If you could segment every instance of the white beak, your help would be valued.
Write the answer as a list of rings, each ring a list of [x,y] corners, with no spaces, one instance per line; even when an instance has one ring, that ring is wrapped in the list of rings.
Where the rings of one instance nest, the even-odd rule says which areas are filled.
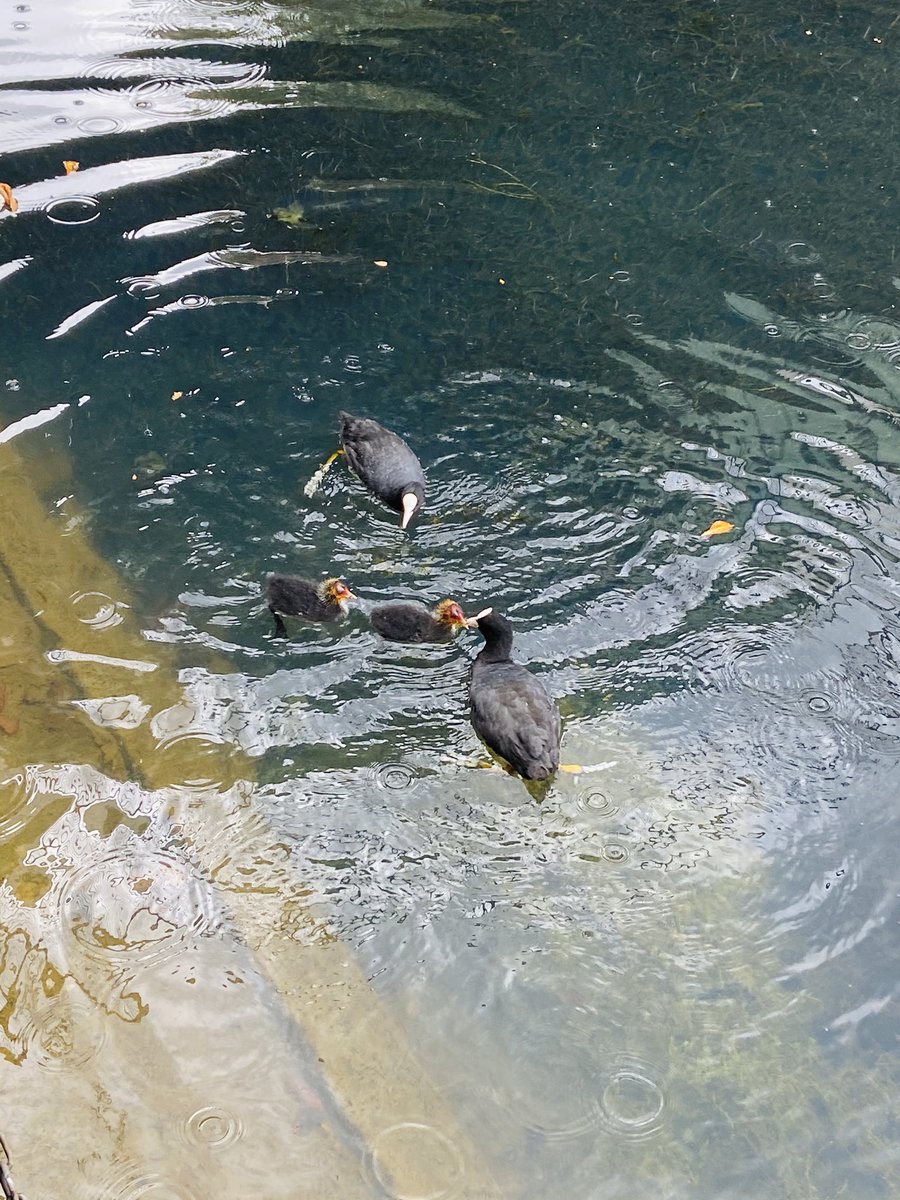
[[[479,620],[491,614],[493,610],[492,607],[488,607],[472,617],[467,619],[466,625],[470,628],[476,628]]]
[[[403,513],[401,521],[401,528],[405,529],[416,510],[419,503],[418,498],[413,492],[405,492],[402,497],[402,501]]]

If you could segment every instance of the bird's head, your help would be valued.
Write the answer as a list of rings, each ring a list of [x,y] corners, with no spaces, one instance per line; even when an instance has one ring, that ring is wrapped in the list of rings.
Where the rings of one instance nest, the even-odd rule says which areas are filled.
[[[452,628],[456,626],[466,626],[468,622],[464,612],[457,601],[450,599],[444,599],[437,607],[435,611],[436,618],[440,623],[448,625]]]
[[[330,578],[322,586],[322,591],[326,599],[336,603],[344,614],[348,611],[349,602],[355,600],[356,596],[345,582],[337,578]]]

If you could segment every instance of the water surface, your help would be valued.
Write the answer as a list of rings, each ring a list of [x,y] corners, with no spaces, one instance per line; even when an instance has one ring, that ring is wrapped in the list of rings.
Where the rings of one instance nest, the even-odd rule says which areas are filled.
[[[0,1075],[13,1180],[26,1195],[159,1200],[213,1195],[582,1200],[890,1196],[898,1191],[895,785],[900,747],[900,400],[895,136],[900,25],[891,6],[633,3],[616,13],[577,3],[230,4],[221,1],[34,3],[8,6],[0,54],[0,172],[21,206],[0,216],[4,636],[0,642]],[[446,648],[388,646],[368,628],[365,610],[384,599],[500,606],[515,624],[517,651],[556,695],[564,718],[563,760],[581,765],[537,804],[516,779],[480,767],[464,699],[474,634]],[[311,499],[302,487],[335,446],[340,408],[380,418],[409,438],[428,469],[429,510],[409,537],[337,466]],[[259,589],[268,570],[346,577],[362,601],[344,624],[275,638]]]

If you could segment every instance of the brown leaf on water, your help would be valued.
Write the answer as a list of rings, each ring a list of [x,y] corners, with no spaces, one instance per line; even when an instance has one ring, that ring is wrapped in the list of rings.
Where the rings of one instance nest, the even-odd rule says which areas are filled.
[[[734,530],[735,526],[732,522],[721,520],[716,520],[699,536],[706,538],[728,533]]]
[[[75,160],[64,160],[63,165],[67,175],[71,174],[78,171],[80,166],[79,162]]]
[[[14,214],[18,211],[19,205],[10,185],[6,183],[0,183],[0,211],[7,207]]]

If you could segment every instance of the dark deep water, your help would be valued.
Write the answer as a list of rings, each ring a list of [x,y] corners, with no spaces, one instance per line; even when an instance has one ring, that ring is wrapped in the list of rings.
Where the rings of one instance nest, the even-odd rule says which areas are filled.
[[[898,760],[900,756],[900,266],[897,262],[900,19],[891,4],[653,3],[263,3],[36,0],[4,5],[0,49],[0,173],[21,206],[0,216],[3,533],[0,656],[0,1129],[25,1195],[93,1200],[190,1200],[215,1195],[555,1200],[887,1198],[898,1194]],[[546,681],[564,713],[563,759],[586,769],[560,778],[541,805],[500,771],[477,770],[464,686],[475,635],[447,647],[390,647],[369,630],[364,610],[385,598],[498,605],[515,622],[517,651]],[[335,446],[340,408],[379,418],[409,438],[428,470],[429,511],[410,537],[337,466],[311,499],[302,487]],[[268,570],[346,577],[363,602],[342,625],[275,640],[259,589]]]

